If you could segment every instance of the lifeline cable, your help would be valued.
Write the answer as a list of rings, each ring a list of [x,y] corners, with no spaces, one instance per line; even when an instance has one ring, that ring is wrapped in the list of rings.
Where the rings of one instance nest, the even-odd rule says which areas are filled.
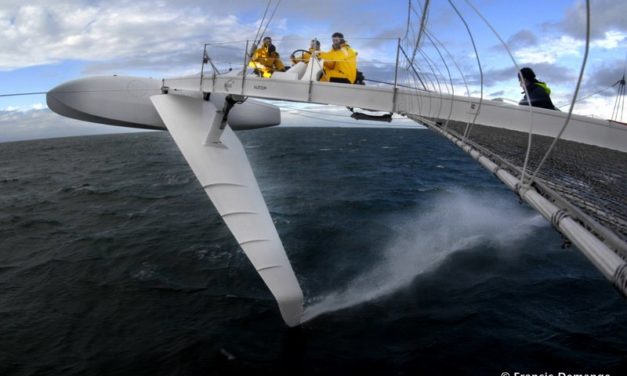
[[[480,95],[478,107],[476,110],[472,123],[466,129],[464,133],[464,141],[467,138],[472,128],[475,123],[481,109],[483,101],[483,89],[484,83],[483,72],[479,56],[474,38],[470,29],[466,21],[462,15],[454,4],[452,0],[447,0],[462,21],[466,28],[471,40],[477,61],[480,74]]]
[[[454,89],[453,82],[450,70],[440,50],[435,43],[425,28],[425,35],[429,40],[433,46],[436,50],[446,69],[449,79],[451,90],[451,97],[449,109],[449,114],[447,119],[445,123],[445,128],[447,128],[451,117],[452,117],[453,108],[454,94],[455,94]],[[448,93],[448,87],[447,90]]]
[[[434,77],[438,87],[437,92],[439,96],[440,100],[439,101],[439,105],[436,117],[439,117],[442,110],[443,97],[441,84],[437,74],[435,71],[435,63],[421,50],[419,50],[419,52],[423,57],[429,68]]]
[[[528,91],[526,85],[522,85],[525,93],[528,99],[529,117],[529,129],[528,144],[525,158],[523,166],[521,178],[520,180],[524,183],[524,177],[530,153],[532,141],[533,127],[532,106]],[[479,11],[469,0],[464,0],[486,24],[492,31],[500,41],[507,52],[509,56],[513,62],[518,72],[520,72],[520,68],[518,64],[506,42],[502,39],[500,35],[492,25]]]
[[[472,103],[468,83],[464,74],[456,60],[449,51],[440,40],[431,33],[427,31],[427,32],[444,50],[447,54],[447,55],[453,62],[461,76],[465,86],[466,90],[466,95],[468,99],[468,103],[470,107],[471,103]],[[468,126],[469,122],[468,120],[465,125]]]
[[[586,41],[584,55],[580,72],[570,108],[567,117],[563,126],[558,134],[555,138],[531,177],[529,184],[533,181],[546,160],[552,151],[555,145],[567,127],[571,118],[574,107],[585,69],[589,51],[590,39],[590,4],[589,0],[586,0],[586,17],[587,21],[586,28]]]

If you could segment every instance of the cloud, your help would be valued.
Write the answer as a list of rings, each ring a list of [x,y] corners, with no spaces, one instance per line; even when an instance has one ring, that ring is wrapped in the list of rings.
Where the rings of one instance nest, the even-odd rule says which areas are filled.
[[[614,107],[614,98],[599,96],[593,96],[577,103],[575,107],[574,112],[582,115],[605,119],[610,119],[612,116],[612,111]],[[568,110],[570,103],[570,97],[569,100],[564,102],[565,106],[561,108],[564,112]],[[619,117],[618,121],[627,122],[627,115],[622,118]],[[556,102],[556,105],[561,103]]]
[[[218,1],[186,0],[174,2],[156,1],[105,1],[71,0],[49,2],[37,0],[26,3],[7,0],[0,3],[0,70],[8,70],[69,60],[96,62],[85,69],[88,74],[117,72],[110,72],[124,67],[137,70],[173,71],[175,66],[184,70],[199,69],[203,43],[210,42],[241,41],[237,49],[231,50],[221,49],[221,60],[238,61],[242,58],[246,39],[252,39],[256,34],[265,3],[254,1]],[[293,29],[298,30],[302,39],[297,48],[304,48],[312,37],[318,37],[325,43],[329,42],[331,30],[342,30],[350,41],[352,36],[397,37],[404,31],[397,25],[373,28],[370,22],[354,22],[354,18],[347,16],[359,9],[360,17],[367,20],[380,16],[371,5],[365,5],[356,0],[338,2],[330,0],[321,0],[313,4],[290,2],[282,2],[267,32],[279,39],[286,34],[288,18]],[[376,42],[361,44],[376,49]],[[279,46],[283,54],[288,53]]]
[[[202,55],[202,43],[208,41],[220,42],[233,39],[234,34],[241,38],[252,38],[256,30],[255,23],[246,24],[233,15],[225,15],[159,3],[122,1],[115,4],[106,3],[106,7],[82,1],[67,1],[53,4],[38,2],[27,5],[19,5],[13,8],[0,7],[0,69],[9,70],[21,67],[53,63],[68,59],[105,62],[127,62],[156,69],[167,70],[174,64],[198,64]]]
[[[517,49],[532,46],[538,44],[538,39],[534,33],[528,30],[521,30],[510,37],[507,41],[508,46],[511,49]]]
[[[609,32],[605,32],[603,39],[597,39],[592,41],[591,44],[592,47],[597,47],[605,49],[613,49],[618,47],[627,37],[627,33],[623,32],[611,31],[607,31]]]
[[[538,46],[531,46],[522,48],[514,52],[517,61],[525,63],[531,62],[540,63],[553,63],[567,56],[579,56],[584,43],[568,35],[564,35],[559,37],[552,37],[544,39]]]
[[[116,127],[89,123],[62,117],[47,109],[31,109],[22,108],[17,110],[8,110],[0,111],[0,142],[7,142],[34,139],[41,139],[55,137],[64,137],[84,135],[137,132],[139,130],[120,127]]]
[[[618,88],[610,89],[608,88],[613,85],[624,76],[624,62],[616,59],[615,61],[605,62],[597,66],[594,66],[589,69],[588,78],[584,81],[584,85],[581,90],[582,97],[602,90],[604,90],[596,95],[600,96],[615,97]]]
[[[604,38],[607,32],[627,32],[627,2],[623,1],[609,0],[597,0],[592,2],[591,17],[591,35],[593,39]],[[584,1],[579,0],[567,10],[562,21],[556,25],[559,29],[578,39],[584,39],[586,27],[586,9]]]
[[[577,78],[578,73],[566,67],[556,64],[542,63],[522,64],[519,62],[521,68],[526,66],[532,68],[540,81],[548,82],[549,86],[554,85],[574,82]],[[512,67],[484,70],[484,85],[489,87],[505,82],[511,81],[517,85],[517,74],[515,66],[510,66]],[[466,76],[469,84],[478,85],[480,82],[478,73]]]

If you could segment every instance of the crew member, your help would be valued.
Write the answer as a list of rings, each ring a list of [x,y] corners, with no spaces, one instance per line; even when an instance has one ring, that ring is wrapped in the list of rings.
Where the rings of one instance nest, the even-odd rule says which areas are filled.
[[[310,47],[308,51],[300,50],[298,51],[303,51],[300,57],[296,57],[293,53],[290,57],[293,64],[296,64],[300,62],[305,62],[303,63],[308,64],[310,60],[311,55],[315,53],[315,51],[320,51],[320,43],[321,42],[316,39],[312,39],[311,42]]]
[[[519,83],[523,90],[526,88],[526,93],[523,91],[524,97],[519,103],[519,105],[526,105],[531,104],[531,106],[544,108],[554,110],[556,109],[550,98],[551,91],[547,84],[537,80],[534,71],[528,67],[523,67],[518,74]]]
[[[352,49],[346,42],[342,33],[337,32],[332,35],[332,49],[327,52],[319,52],[318,56],[324,60],[323,75],[320,81],[329,82],[349,83],[354,84],[357,76],[357,52]]]
[[[275,71],[285,71],[285,67],[279,55],[276,51],[276,47],[272,43],[271,37],[263,37],[263,43],[261,47],[257,49],[256,46],[252,46],[254,51],[252,54],[249,66],[254,69],[254,72],[258,75],[265,78],[270,78]]]

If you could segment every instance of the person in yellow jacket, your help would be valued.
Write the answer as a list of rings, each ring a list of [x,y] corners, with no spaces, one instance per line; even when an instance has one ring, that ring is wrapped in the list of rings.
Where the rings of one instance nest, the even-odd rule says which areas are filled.
[[[260,76],[266,78],[270,78],[275,71],[285,71],[285,67],[279,55],[276,51],[276,47],[272,43],[271,37],[264,37],[262,46],[258,49],[253,45],[254,52],[253,52],[249,63],[249,67],[253,68],[255,73]]]
[[[355,83],[357,75],[357,52],[352,49],[346,42],[342,33],[337,32],[332,35],[332,49],[327,52],[321,52],[317,55],[324,61],[323,77],[319,80],[323,82]]]
[[[310,60],[311,56],[311,55],[315,53],[315,51],[320,51],[320,43],[321,42],[316,39],[312,39],[311,42],[310,47],[307,51],[303,50],[298,50],[294,52],[302,52],[300,58],[299,56],[295,56],[295,54],[290,55],[291,60],[294,65],[300,62],[305,62],[303,63],[308,64]]]

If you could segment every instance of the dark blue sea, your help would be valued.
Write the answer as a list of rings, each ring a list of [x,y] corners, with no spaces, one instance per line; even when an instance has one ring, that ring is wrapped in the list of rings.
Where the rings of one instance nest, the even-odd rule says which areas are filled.
[[[280,236],[306,296],[308,314],[315,317],[296,330],[285,327],[274,300],[217,213],[168,134],[162,132],[68,138],[0,144],[0,375],[231,375],[235,374],[346,375],[473,375],[585,373],[627,375],[627,303],[576,248],[562,249],[563,240],[553,227],[457,147],[426,129],[277,128],[239,132]]]

